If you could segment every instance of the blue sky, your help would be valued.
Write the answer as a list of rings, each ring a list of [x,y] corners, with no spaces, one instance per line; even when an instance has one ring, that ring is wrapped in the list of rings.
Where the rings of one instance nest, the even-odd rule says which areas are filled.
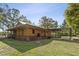
[[[22,14],[28,18],[26,19],[28,19],[32,22],[33,22],[37,25],[38,25],[39,19],[43,16],[47,16],[54,19],[54,20],[58,21],[58,24],[62,24],[62,23],[64,19],[64,12],[67,7],[67,4],[63,3],[56,3],[58,4],[54,3],[24,3],[26,4],[22,3],[24,4],[20,3],[15,3],[17,4],[8,4],[10,8],[15,8],[19,10],[20,10],[21,14],[22,16]]]

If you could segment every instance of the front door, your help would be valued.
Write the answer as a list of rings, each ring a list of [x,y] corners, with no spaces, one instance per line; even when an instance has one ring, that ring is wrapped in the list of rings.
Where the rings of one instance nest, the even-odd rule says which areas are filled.
[[[38,32],[37,37],[40,37],[40,33],[39,34]]]

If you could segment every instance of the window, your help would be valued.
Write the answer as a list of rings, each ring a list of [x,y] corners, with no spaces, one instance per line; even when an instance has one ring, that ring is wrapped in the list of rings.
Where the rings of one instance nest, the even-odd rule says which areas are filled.
[[[35,32],[34,28],[32,31],[33,35]]]

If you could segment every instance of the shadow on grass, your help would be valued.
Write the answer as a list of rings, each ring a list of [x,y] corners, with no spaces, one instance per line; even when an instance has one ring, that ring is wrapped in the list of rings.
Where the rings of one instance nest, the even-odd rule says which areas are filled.
[[[7,40],[9,39],[5,40],[0,40],[1,41],[4,43],[17,50],[20,52],[22,52],[22,53],[32,49],[38,47],[45,45],[51,42],[53,40],[51,39],[47,39],[35,41],[28,41],[30,42],[24,41],[12,40]]]

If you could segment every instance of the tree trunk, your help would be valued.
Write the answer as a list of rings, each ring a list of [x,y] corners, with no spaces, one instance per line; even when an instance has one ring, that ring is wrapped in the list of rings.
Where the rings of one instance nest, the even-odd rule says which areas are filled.
[[[70,40],[72,40],[72,28],[70,28]]]
[[[75,37],[76,35],[76,29],[75,31]]]

